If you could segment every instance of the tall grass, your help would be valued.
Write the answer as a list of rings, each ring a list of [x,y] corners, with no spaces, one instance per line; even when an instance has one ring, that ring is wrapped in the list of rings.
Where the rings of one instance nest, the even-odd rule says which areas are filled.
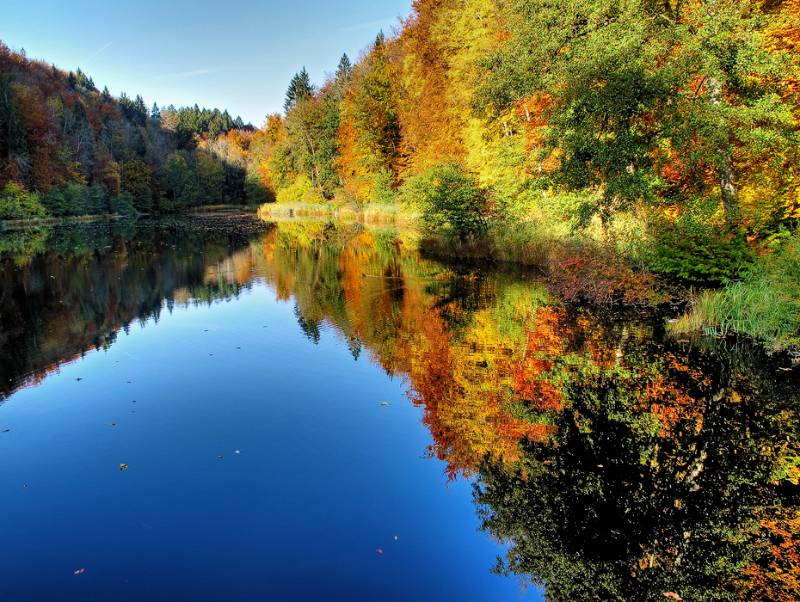
[[[762,260],[747,274],[743,281],[729,285],[719,291],[706,291],[697,296],[690,311],[670,327],[675,334],[701,332],[707,335],[724,336],[731,333],[745,334],[761,341],[769,348],[776,351],[800,345],[800,235],[796,234],[777,253]]]
[[[357,221],[377,225],[413,225],[416,221],[416,215],[398,204],[377,204],[359,205],[344,203],[315,204],[305,203],[269,203],[261,206],[258,210],[258,215],[263,219],[311,218],[344,221]]]

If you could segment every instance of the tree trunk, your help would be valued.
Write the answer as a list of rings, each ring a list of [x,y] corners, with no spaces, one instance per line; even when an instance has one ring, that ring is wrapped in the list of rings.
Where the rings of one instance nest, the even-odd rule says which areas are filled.
[[[738,204],[737,193],[734,181],[734,177],[730,151],[726,150],[724,155],[720,159],[717,168],[722,202],[726,220],[729,226],[734,227],[738,225]],[[722,86],[718,79],[711,77],[708,80],[708,89],[711,102],[715,105],[721,104],[722,100]]]

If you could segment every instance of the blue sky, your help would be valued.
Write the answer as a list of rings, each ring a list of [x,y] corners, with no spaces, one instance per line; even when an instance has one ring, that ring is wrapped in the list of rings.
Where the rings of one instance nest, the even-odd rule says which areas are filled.
[[[388,31],[410,11],[411,0],[296,0],[288,3],[274,0],[159,0],[120,1],[108,0],[3,0],[0,38],[14,50],[24,48],[29,57],[43,59],[67,70],[79,67],[93,78],[99,88],[106,84],[115,96],[124,91],[131,95],[142,94],[147,103],[184,105],[197,103],[202,106],[225,108],[260,126],[266,114],[280,110],[289,78],[305,65],[315,82],[321,82],[326,74],[333,71],[343,51],[355,58],[381,28]]]

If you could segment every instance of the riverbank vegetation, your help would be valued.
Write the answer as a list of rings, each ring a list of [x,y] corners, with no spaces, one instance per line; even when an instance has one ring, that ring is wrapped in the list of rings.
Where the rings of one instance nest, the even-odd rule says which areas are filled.
[[[800,346],[800,299],[797,294],[800,289],[800,238],[795,237],[778,251],[762,260],[738,282],[733,283],[719,291],[706,291],[700,294],[696,300],[692,312],[673,325],[673,330],[678,333],[702,331],[715,336],[724,336],[732,332],[748,333],[766,342],[776,350],[790,346]]]

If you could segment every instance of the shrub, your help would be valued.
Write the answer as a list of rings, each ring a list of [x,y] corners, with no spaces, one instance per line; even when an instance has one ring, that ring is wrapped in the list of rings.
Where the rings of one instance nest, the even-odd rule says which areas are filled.
[[[46,217],[46,212],[40,201],[39,195],[34,192],[29,192],[21,185],[15,182],[8,182],[0,192],[0,219],[5,220],[15,220],[41,218]]]
[[[760,260],[746,275],[743,281],[732,284],[719,291],[706,291],[695,300],[692,310],[673,325],[673,332],[680,333],[698,331],[715,335],[726,335],[732,332],[749,335],[762,341],[775,351],[794,345],[800,345],[800,235],[796,234],[773,255]]]
[[[277,202],[282,204],[317,203],[322,203],[324,200],[309,178],[302,175],[297,177],[293,183],[286,187],[279,190],[277,194]]]
[[[373,187],[371,197],[371,202],[379,204],[390,204],[395,198],[394,176],[387,170],[382,170],[374,177]]]
[[[728,283],[742,278],[755,260],[755,253],[749,248],[743,232],[732,232],[715,228],[707,223],[702,223],[692,220],[669,225],[663,228],[657,233],[654,247],[647,258],[647,263],[652,271],[681,279],[689,283],[706,284]]]
[[[136,210],[134,206],[134,200],[131,194],[126,192],[122,192],[117,196],[110,198],[110,209],[111,213],[119,215],[128,216],[136,214]]]
[[[96,184],[89,186],[77,183],[72,183],[53,188],[42,196],[42,203],[50,214],[57,217],[63,217],[87,215],[94,215],[107,213],[109,209],[107,193],[103,187]]]
[[[411,178],[405,183],[401,191],[403,201],[420,209],[423,231],[429,235],[439,235],[462,244],[481,238],[486,234],[488,226],[489,204],[487,192],[479,187],[474,177],[457,164],[449,163],[434,167],[419,175]]]

